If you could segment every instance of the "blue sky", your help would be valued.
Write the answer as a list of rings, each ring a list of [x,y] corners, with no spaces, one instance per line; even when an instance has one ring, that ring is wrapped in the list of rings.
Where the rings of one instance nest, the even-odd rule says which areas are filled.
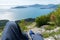
[[[44,5],[49,4],[60,4],[60,0],[0,0],[0,8],[9,8],[13,6],[21,5],[25,5],[38,4],[46,4]]]

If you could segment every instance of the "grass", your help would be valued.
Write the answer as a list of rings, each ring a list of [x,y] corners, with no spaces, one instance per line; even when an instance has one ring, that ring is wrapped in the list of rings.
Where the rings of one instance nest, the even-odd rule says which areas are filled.
[[[4,28],[4,26],[0,26],[0,38],[2,36],[2,32]]]
[[[49,33],[45,32],[41,34],[44,36],[42,37],[46,38],[50,36]]]
[[[2,36],[2,32],[0,32],[0,38]]]
[[[22,27],[21,28],[22,31],[27,31],[29,29],[25,26],[24,26]]]
[[[52,26],[50,25],[47,27],[45,27],[45,30],[52,30],[56,28],[56,26]]]

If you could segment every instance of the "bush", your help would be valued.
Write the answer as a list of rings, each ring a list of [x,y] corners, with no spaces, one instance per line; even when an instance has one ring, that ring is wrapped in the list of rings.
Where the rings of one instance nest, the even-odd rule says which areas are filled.
[[[35,21],[36,21],[37,26],[40,27],[40,26],[48,24],[49,19],[50,21],[49,15],[42,15],[44,16],[37,17]]]
[[[28,24],[23,20],[21,20],[20,23],[18,23],[22,31],[24,31],[28,29],[26,26]]]
[[[55,25],[60,26],[60,8],[57,8],[55,11],[51,12],[51,16],[53,13],[54,17],[55,18],[51,18],[55,20],[52,21],[55,22]]]

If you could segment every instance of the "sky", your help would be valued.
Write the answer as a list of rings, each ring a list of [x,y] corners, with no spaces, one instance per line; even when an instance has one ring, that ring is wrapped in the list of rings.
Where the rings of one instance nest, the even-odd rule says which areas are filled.
[[[46,4],[44,5],[49,4],[60,4],[60,0],[0,0],[0,8],[4,8],[3,9],[5,8],[9,8],[13,6],[23,5],[27,5],[36,4]]]

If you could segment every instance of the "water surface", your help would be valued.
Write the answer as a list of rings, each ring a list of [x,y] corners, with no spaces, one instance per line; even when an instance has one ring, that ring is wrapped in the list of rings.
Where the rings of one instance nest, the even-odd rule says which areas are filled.
[[[0,20],[6,19],[9,20],[19,20],[29,18],[35,18],[39,16],[47,14],[53,11],[55,9],[43,9],[31,7],[27,8],[23,8],[17,9],[7,9],[9,10],[4,9],[0,9]]]

